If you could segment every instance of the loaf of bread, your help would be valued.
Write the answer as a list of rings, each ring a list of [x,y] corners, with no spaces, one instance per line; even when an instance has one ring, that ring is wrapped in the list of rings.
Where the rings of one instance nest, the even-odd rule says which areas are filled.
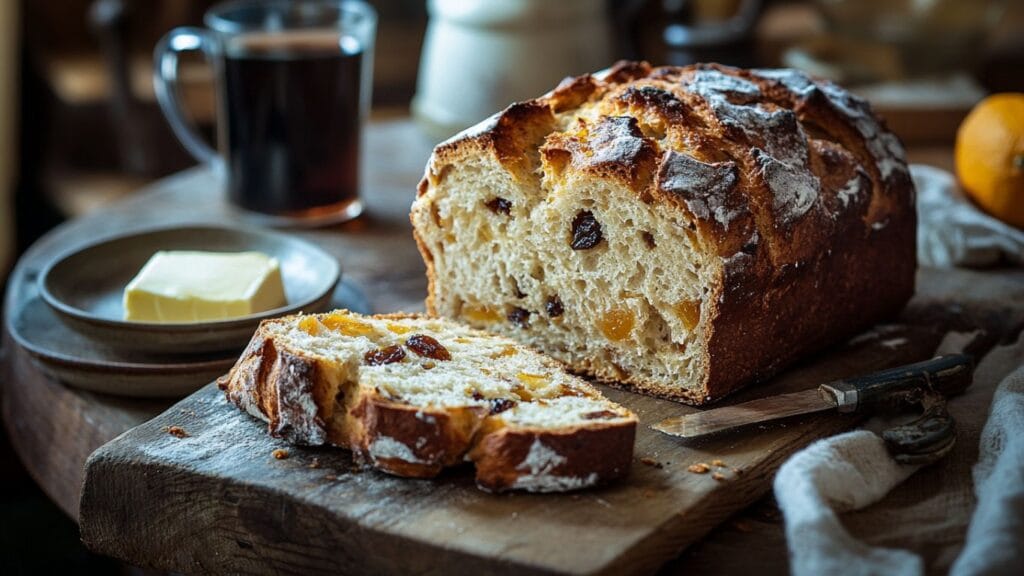
[[[606,399],[586,381],[566,373],[559,363],[509,340],[445,320],[406,315],[362,316],[342,311],[324,314],[290,316],[263,322],[234,368],[218,383],[232,403],[268,423],[270,433],[296,444],[341,446],[352,450],[356,461],[399,476],[434,477],[444,468],[470,460],[475,464],[477,485],[489,491],[517,490],[548,492],[585,488],[622,477],[630,468],[637,419],[630,411]]]
[[[435,148],[410,215],[429,276],[428,311],[507,335],[562,360],[574,370],[653,394],[697,404],[713,401],[747,383],[768,377],[794,360],[897,313],[913,292],[915,265],[915,195],[899,141],[872,112],[866,102],[831,83],[791,70],[743,70],[715,65],[652,68],[644,63],[620,63],[603,73],[566,79],[551,94],[515,105]]]

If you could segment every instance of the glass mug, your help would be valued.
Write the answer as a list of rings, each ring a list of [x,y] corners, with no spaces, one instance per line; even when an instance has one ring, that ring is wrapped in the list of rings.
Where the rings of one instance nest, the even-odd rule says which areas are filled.
[[[181,27],[168,32],[155,48],[154,80],[156,97],[175,134],[189,152],[224,176],[228,199],[235,205],[269,224],[316,225],[349,220],[359,215],[363,207],[359,194],[360,139],[370,102],[376,14],[365,2],[320,0],[242,0],[213,6],[203,17],[207,28]],[[177,92],[177,71],[180,52],[200,50],[215,70],[218,152],[211,148],[182,113]]]

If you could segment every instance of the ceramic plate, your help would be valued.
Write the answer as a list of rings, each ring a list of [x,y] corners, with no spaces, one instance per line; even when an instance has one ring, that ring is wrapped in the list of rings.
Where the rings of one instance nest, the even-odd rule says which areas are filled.
[[[294,237],[274,232],[207,226],[193,226],[153,230],[103,240],[57,258],[42,271],[39,283],[41,298],[55,311],[62,321],[76,331],[113,348],[148,352],[154,354],[183,354],[236,350],[245,345],[262,319],[298,312],[315,312],[326,308],[341,274],[337,259],[312,244]],[[288,304],[284,307],[244,317],[208,322],[169,324],[124,321],[122,299],[124,288],[153,254],[160,250],[259,251],[279,259]]]
[[[22,306],[11,323],[11,334],[15,341],[31,355],[35,363],[46,372],[72,386],[102,393],[138,397],[176,397],[188,394],[227,372],[238,357],[234,354],[205,354],[172,358],[133,351],[116,349],[68,329],[58,321],[53,311],[39,297],[33,297]]]
[[[52,376],[74,387],[107,394],[136,397],[183,397],[225,373],[232,367],[244,344],[229,352],[169,356],[113,347],[65,327],[51,308],[34,294],[28,298],[9,324],[11,334],[15,341],[30,354],[36,365]],[[356,287],[341,283],[333,294],[330,306],[343,307],[361,313],[371,313],[368,301]]]

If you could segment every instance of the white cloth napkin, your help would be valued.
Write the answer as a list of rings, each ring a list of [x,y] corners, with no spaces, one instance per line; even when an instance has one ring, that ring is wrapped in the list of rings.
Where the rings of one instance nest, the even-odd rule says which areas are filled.
[[[1024,232],[988,215],[977,208],[963,195],[953,175],[944,170],[929,166],[916,164],[909,167],[917,190],[918,236],[918,265],[943,268],[960,266],[967,267],[983,267],[1005,262],[1024,266]]]
[[[797,576],[832,574],[916,576],[924,573],[923,559],[911,551],[868,546],[854,538],[843,528],[838,513],[862,508],[883,499],[890,490],[918,470],[917,466],[900,465],[889,455],[882,439],[871,430],[858,430],[819,441],[792,456],[780,469],[774,481],[774,494],[784,517],[792,573]],[[979,459],[973,470],[977,503],[963,548],[950,572],[957,576],[984,574],[1024,574],[1024,366],[1003,379],[994,397],[991,412],[981,436]],[[931,267],[986,266],[1006,262],[1024,266],[1024,232],[982,213],[961,192],[952,173],[922,164],[910,168],[918,193],[918,264]],[[954,352],[969,335],[950,334],[937,353]]]
[[[1024,365],[1003,380],[995,394],[988,420],[981,434],[979,459],[972,472],[978,502],[969,527],[965,546],[950,571],[953,576],[965,576],[979,574],[1024,574]]]
[[[858,430],[818,441],[789,458],[776,475],[774,486],[776,499],[785,519],[785,529],[789,552],[791,573],[797,576],[813,576],[829,574],[864,575],[884,574],[897,576],[922,574],[924,565],[919,557],[907,551],[867,546],[854,538],[843,528],[836,513],[862,508],[881,499],[895,486],[915,472],[918,467],[900,465],[890,457],[882,439],[871,431]]]
[[[882,440],[873,431],[859,430],[818,441],[794,455],[780,468],[774,483],[774,493],[785,520],[791,570],[795,576],[830,574],[917,576],[924,573],[922,558],[910,551],[868,546],[852,537],[842,526],[837,513],[862,508],[881,499],[894,487],[915,472],[919,467],[899,465],[889,455]],[[971,520],[964,547],[950,571],[956,576],[1024,574],[1024,369],[1024,365],[1003,379],[996,391],[988,420],[981,434],[979,460],[972,471],[978,503]]]

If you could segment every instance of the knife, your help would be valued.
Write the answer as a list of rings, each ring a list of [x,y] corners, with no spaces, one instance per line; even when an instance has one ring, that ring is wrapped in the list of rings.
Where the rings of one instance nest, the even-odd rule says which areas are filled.
[[[882,409],[906,409],[918,405],[923,411],[922,416],[911,423],[884,431],[883,437],[898,460],[909,462],[929,461],[949,450],[955,437],[955,424],[945,409],[945,398],[963,392],[972,382],[973,360],[969,355],[956,354],[940,356],[921,362],[888,369],[862,376],[833,381],[805,391],[768,397],[730,406],[706,410],[665,420],[653,426],[654,430],[685,438],[696,438],[798,415],[829,411],[844,413],[870,413]]]

